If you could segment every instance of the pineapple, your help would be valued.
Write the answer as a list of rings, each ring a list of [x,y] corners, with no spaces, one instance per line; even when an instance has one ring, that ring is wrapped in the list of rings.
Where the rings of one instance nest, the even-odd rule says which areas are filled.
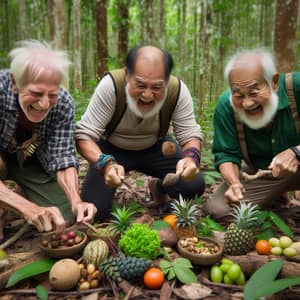
[[[179,200],[175,200],[171,205],[172,210],[172,214],[176,215],[177,221],[177,225],[175,229],[176,234],[178,238],[194,237],[197,236],[196,226],[195,225],[196,219],[196,215],[199,211],[196,204],[192,204],[192,200],[184,200],[182,196],[180,194],[179,196]]]
[[[254,235],[253,228],[257,225],[258,221],[257,215],[260,211],[257,205],[252,206],[251,203],[241,202],[239,206],[236,206],[231,214],[234,218],[234,222],[229,225],[225,232],[224,241],[224,253],[231,255],[242,255],[247,253],[254,248]]]

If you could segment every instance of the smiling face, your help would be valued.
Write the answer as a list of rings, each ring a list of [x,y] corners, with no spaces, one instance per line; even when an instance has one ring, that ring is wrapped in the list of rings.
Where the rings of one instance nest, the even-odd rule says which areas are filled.
[[[159,50],[149,47],[149,49],[140,49],[141,53],[138,55],[133,73],[127,76],[127,82],[126,91],[128,96],[127,99],[129,106],[139,117],[148,117],[158,111],[161,107],[166,97],[166,91],[167,81],[165,77],[165,67],[162,54]]]
[[[250,127],[256,129],[266,126],[271,120],[276,112],[278,102],[278,98],[272,86],[264,79],[262,67],[257,59],[243,64],[239,67],[233,69],[230,74],[231,100],[232,105],[235,111],[239,114],[241,119]],[[277,82],[272,85],[277,87]]]
[[[37,80],[33,80],[27,83],[21,87],[17,88],[15,83],[13,83],[13,88],[18,94],[19,102],[20,106],[26,117],[29,121],[34,123],[38,123],[45,119],[52,107],[56,105],[59,97],[60,89],[60,83],[61,77],[55,71],[48,70],[40,74]]]

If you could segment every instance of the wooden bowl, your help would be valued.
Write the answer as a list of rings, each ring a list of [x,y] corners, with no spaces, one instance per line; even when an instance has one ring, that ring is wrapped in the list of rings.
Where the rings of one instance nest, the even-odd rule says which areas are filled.
[[[60,246],[56,248],[50,248],[46,246],[45,247],[42,243],[43,240],[47,240],[47,238],[50,238],[51,234],[45,236],[45,234],[43,237],[41,241],[39,246],[42,253],[49,257],[54,258],[70,258],[74,256],[78,253],[84,248],[86,244],[88,239],[86,234],[83,232],[79,232],[82,236],[82,241],[72,246],[65,246],[67,245]]]
[[[177,248],[180,255],[188,259],[194,264],[203,266],[212,265],[216,263],[221,259],[223,251],[223,247],[216,241],[213,239],[205,237],[198,237],[200,238],[195,237],[195,239],[198,239],[198,242],[195,240],[195,244],[201,242],[203,243],[205,248],[206,243],[212,244],[216,247],[218,248],[216,252],[211,254],[199,253],[193,253],[183,246],[184,243],[187,242],[186,238],[181,238],[177,243]]]

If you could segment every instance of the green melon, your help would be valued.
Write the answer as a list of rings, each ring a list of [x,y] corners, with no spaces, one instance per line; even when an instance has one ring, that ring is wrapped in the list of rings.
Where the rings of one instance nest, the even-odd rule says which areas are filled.
[[[109,250],[108,246],[106,242],[100,239],[98,239],[88,243],[84,250],[83,255],[84,260],[86,264],[93,263],[97,268],[101,262],[108,257]]]

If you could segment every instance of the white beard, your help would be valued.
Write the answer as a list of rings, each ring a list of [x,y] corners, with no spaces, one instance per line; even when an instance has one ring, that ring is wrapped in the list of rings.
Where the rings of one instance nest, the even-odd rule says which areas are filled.
[[[137,105],[137,101],[133,99],[130,95],[128,91],[128,84],[126,84],[125,90],[126,94],[126,98],[128,106],[128,107],[137,117],[141,118],[146,119],[150,118],[159,113],[166,99],[167,95],[167,88],[165,89],[165,93],[163,98],[161,101],[157,102],[155,102],[155,104],[151,111],[146,112],[142,112],[138,107]],[[143,98],[141,97],[140,97],[141,99]]]
[[[278,96],[272,89],[270,99],[264,104],[263,109],[263,115],[257,119],[258,118],[249,118],[245,112],[244,109],[239,109],[234,106],[232,99],[232,95],[230,95],[230,102],[233,109],[238,115],[241,121],[247,125],[249,127],[253,129],[259,129],[265,127],[272,119],[275,115],[277,110],[278,104]]]

